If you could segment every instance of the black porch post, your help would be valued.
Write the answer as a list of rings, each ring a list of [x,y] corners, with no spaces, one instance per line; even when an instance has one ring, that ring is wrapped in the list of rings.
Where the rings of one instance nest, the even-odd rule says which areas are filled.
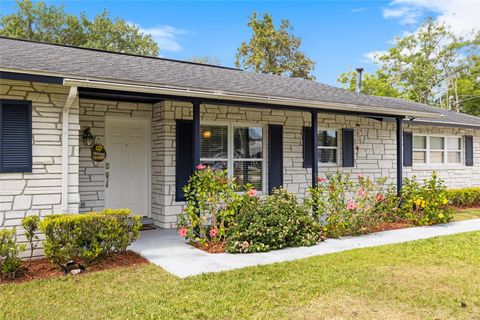
[[[401,117],[397,117],[396,120],[396,129],[397,151],[397,194],[400,196],[402,188],[403,180],[403,130],[402,126],[403,122],[403,118]]]
[[[194,167],[200,164],[200,102],[194,102],[193,105],[193,161]]]
[[[312,110],[311,114],[312,142],[312,187],[316,187],[317,185],[318,171],[318,157],[317,153],[318,137],[318,132],[317,134],[318,129],[317,112]]]

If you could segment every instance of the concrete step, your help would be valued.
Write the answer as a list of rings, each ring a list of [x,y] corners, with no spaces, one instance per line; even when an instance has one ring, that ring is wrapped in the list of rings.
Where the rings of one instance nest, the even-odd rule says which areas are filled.
[[[141,220],[141,222],[143,225],[154,224],[154,220],[153,219],[149,217],[143,216]]]

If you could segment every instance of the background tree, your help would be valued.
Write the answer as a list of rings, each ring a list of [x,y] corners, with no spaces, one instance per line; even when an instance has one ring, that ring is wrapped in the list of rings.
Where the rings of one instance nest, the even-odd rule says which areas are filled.
[[[364,91],[375,95],[398,97],[457,111],[465,110],[471,113],[471,108],[466,106],[477,102],[478,93],[473,92],[478,80],[475,80],[475,61],[478,61],[478,40],[467,41],[454,35],[446,25],[436,23],[428,18],[415,33],[395,39],[395,45],[385,52],[377,54],[375,58],[379,68],[375,74],[366,76],[366,82],[363,87],[371,92]],[[356,76],[352,73],[344,73],[336,80],[346,88],[353,90],[352,82]],[[379,84],[377,88],[372,87]]]
[[[157,43],[152,39],[151,35],[147,35],[140,32],[139,28],[119,18],[110,18],[106,9],[92,20],[87,17],[85,13],[81,13],[79,17],[65,13],[63,6],[46,5],[43,1],[34,3],[29,0],[17,0],[17,12],[0,17],[0,35],[9,37],[53,43],[92,48],[135,54],[157,56],[159,51]]]
[[[380,96],[394,97],[398,98],[401,97],[401,94],[394,85],[395,84],[391,83],[386,75],[379,71],[374,74],[369,74],[365,72],[362,75],[361,92],[369,95]],[[337,79],[338,84],[339,82],[343,87],[348,89],[351,91],[356,91],[357,73],[356,71],[350,71],[341,74]]]
[[[190,60],[192,62],[206,64],[212,65],[216,65],[220,66],[221,64],[220,59],[214,57],[206,56],[194,56],[188,60]]]
[[[257,18],[255,11],[250,18],[248,25],[252,30],[252,36],[248,43],[244,41],[238,49],[235,63],[237,67],[256,72],[308,79],[315,79],[311,73],[314,67],[314,62],[299,50],[301,43],[301,39],[292,34],[293,29],[288,20],[282,20],[278,29],[275,28],[271,14],[263,14],[263,18]]]

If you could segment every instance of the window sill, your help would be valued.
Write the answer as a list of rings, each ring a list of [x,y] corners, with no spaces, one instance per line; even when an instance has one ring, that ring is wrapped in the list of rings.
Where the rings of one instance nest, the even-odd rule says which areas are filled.
[[[434,164],[421,165],[417,164],[417,165],[414,164],[412,168],[413,171],[434,170],[439,170],[437,171],[446,170],[463,170],[467,168],[464,164],[438,164],[432,165]]]

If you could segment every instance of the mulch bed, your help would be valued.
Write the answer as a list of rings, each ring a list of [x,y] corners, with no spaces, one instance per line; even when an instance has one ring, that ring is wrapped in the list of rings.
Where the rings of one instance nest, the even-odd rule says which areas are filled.
[[[476,209],[480,210],[480,207],[477,205],[464,205],[466,206],[455,207],[451,207],[455,210],[461,210]]]
[[[193,242],[189,244],[193,246],[196,248],[209,253],[223,253],[225,252],[224,243],[213,244],[209,245],[203,245],[199,243],[198,243]]]
[[[28,261],[23,261],[23,267],[27,269],[24,275],[15,279],[5,279],[0,276],[0,284],[9,283],[16,283],[29,281],[39,279],[46,279],[56,277],[63,277],[64,275],[63,271],[56,266],[52,264],[46,259],[42,258],[43,259],[33,260],[28,267]],[[136,253],[128,250],[126,253],[119,253],[111,255],[87,267],[85,271],[80,274],[81,275],[105,270],[135,266],[149,264],[148,260]]]
[[[405,221],[400,221],[398,222],[383,222],[381,223],[375,228],[370,229],[369,232],[370,233],[385,231],[402,229],[407,228],[415,226]]]

